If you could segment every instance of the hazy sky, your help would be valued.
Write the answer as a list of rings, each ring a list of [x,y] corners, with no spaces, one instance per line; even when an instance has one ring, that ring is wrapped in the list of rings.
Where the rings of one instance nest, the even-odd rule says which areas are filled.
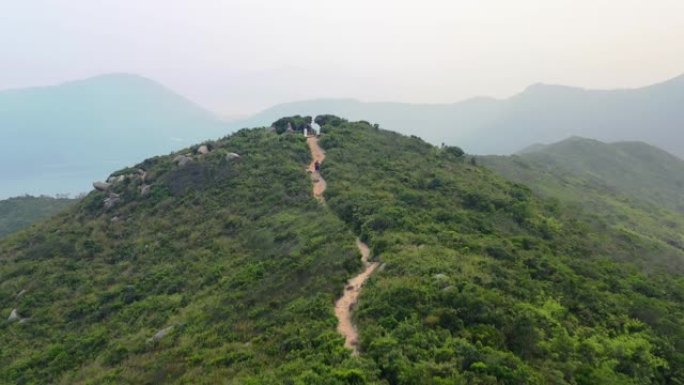
[[[47,84],[112,72],[130,72],[147,76],[222,114],[250,113],[278,102],[317,97],[354,97],[359,99],[422,102],[451,102],[478,95],[507,97],[538,81],[596,88],[634,87],[664,80],[684,72],[684,0],[423,0],[184,0],[0,0],[0,89]]]

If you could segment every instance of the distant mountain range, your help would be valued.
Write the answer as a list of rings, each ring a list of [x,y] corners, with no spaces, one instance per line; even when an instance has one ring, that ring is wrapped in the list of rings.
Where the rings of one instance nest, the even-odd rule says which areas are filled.
[[[26,193],[37,194],[73,193],[89,191],[92,180],[106,178],[109,171],[128,165],[138,159],[184,147],[191,143],[227,134],[225,124],[211,113],[153,81],[139,76],[124,74],[112,74],[46,87],[0,91],[0,129],[3,138],[0,142],[0,198],[19,195]]]
[[[223,122],[215,115],[152,80],[130,74],[112,74],[46,87],[0,91],[0,126],[3,136],[0,146],[0,199],[25,194],[77,193],[89,190],[92,180],[106,178],[108,171],[128,165],[135,160],[178,149],[191,143],[221,136],[241,127],[268,126],[281,116],[332,113],[354,119],[366,119],[392,130],[421,137],[435,144],[458,145],[470,154],[510,154],[536,143],[550,143],[575,135],[607,141],[627,140],[642,141],[661,147],[680,157],[684,157],[684,75],[666,82],[638,89],[603,91],[537,84],[508,99],[476,98],[452,104],[367,103],[349,99],[321,99],[277,105],[249,118],[230,123]]]
[[[235,127],[267,125],[278,117],[299,114],[331,113],[354,119],[366,119],[379,124],[384,128],[419,136],[435,144],[444,143],[463,147],[470,154],[511,154],[534,143],[550,143],[575,135],[607,141],[643,141],[663,148],[680,157],[684,157],[684,75],[662,83],[636,89],[606,90],[589,90],[571,87],[537,84],[508,99],[476,98],[453,104],[417,104],[376,102],[368,103],[350,99],[322,99],[283,104],[270,108],[243,121],[233,123]]]

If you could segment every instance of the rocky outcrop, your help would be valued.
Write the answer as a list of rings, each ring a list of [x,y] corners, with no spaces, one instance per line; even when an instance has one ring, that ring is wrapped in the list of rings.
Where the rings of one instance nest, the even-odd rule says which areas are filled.
[[[111,176],[107,179],[107,183],[111,185],[111,184],[115,184],[120,183],[124,181],[126,177],[125,175],[119,175],[117,176]]]
[[[17,309],[13,309],[11,312],[11,313],[7,320],[10,322],[20,321],[21,320],[21,316],[19,314]]]
[[[193,161],[193,158],[189,156],[185,155],[177,155],[172,161],[178,164],[178,166],[182,167],[185,166]]]
[[[197,153],[201,155],[205,155],[209,153],[210,151],[209,147],[206,145],[202,145],[198,148]]]
[[[239,154],[233,152],[226,154],[226,160],[230,160],[237,159],[241,157]]]
[[[150,338],[149,337],[148,342],[157,342],[172,332],[174,328],[174,326],[172,325],[160,330],[156,333]]]
[[[99,181],[93,183],[93,187],[98,191],[99,191],[103,192],[108,190],[111,186],[111,184]]]
[[[105,209],[109,209],[113,207],[118,203],[122,200],[121,199],[119,195],[114,193],[110,193],[106,199],[105,197],[104,204]]]
[[[150,191],[152,186],[151,185],[143,184],[141,187],[141,194],[142,196],[146,196]]]

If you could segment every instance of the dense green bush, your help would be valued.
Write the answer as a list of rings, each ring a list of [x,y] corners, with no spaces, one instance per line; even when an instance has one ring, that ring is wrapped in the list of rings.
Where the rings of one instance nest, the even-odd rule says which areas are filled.
[[[323,114],[321,115],[317,115],[315,119],[315,123],[322,127],[328,125],[333,127],[337,127],[348,121],[335,115],[327,114]]]
[[[272,127],[275,129],[278,134],[282,134],[289,128],[295,131],[301,132],[305,129],[311,129],[312,117],[310,116],[303,116],[297,115],[290,117],[283,117],[272,123]]]

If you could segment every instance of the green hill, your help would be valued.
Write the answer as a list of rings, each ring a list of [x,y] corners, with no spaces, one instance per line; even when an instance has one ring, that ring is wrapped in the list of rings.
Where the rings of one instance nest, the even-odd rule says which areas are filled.
[[[163,86],[147,78],[128,74],[110,74],[51,86],[0,91],[0,126],[4,135],[0,147],[0,178],[4,181],[0,188],[0,199],[25,194],[77,194],[91,189],[91,183],[117,168],[124,167],[150,156],[168,153],[205,139],[217,137],[226,131],[225,125],[212,114]]]
[[[55,198],[44,196],[35,197],[33,196],[23,196],[4,200],[0,200],[0,238],[24,228],[25,228],[38,221],[49,217],[65,209],[75,203],[76,199],[60,198]]]
[[[583,222],[562,205],[535,196],[527,187],[506,181],[484,168],[468,164],[458,148],[435,148],[419,139],[377,129],[364,122],[324,125],[320,143],[327,153],[320,171],[328,183],[323,206],[311,196],[311,180],[305,170],[311,157],[303,136],[262,129],[243,130],[223,139],[190,148],[169,156],[152,158],[115,174],[117,182],[104,191],[94,191],[65,213],[0,242],[0,310],[5,318],[16,308],[14,319],[0,322],[0,382],[31,384],[511,384],[660,384],[684,382],[684,281],[665,272],[642,273],[638,264],[624,263],[659,253],[658,243],[630,238],[599,223]],[[366,240],[380,266],[364,287],[354,312],[361,354],[352,356],[337,331],[333,303],[345,288],[345,281],[361,269],[355,238]]]
[[[557,143],[524,150],[519,154],[523,159],[538,164],[544,164],[551,169],[561,168],[570,172],[583,175],[617,192],[632,196],[643,202],[684,213],[684,197],[681,193],[684,188],[684,161],[656,147],[640,142],[618,142],[609,144],[595,140],[574,137]]]
[[[609,144],[594,140],[575,137],[558,143],[530,148],[517,155],[506,157],[477,157],[480,162],[510,179],[527,185],[540,194],[574,205],[580,210],[608,224],[628,237],[646,238],[661,244],[664,252],[659,253],[659,265],[675,267],[679,265],[684,252],[684,218],[684,197],[681,193],[684,182],[684,161],[658,148],[639,142],[621,142]],[[649,257],[648,262],[656,262]]]

